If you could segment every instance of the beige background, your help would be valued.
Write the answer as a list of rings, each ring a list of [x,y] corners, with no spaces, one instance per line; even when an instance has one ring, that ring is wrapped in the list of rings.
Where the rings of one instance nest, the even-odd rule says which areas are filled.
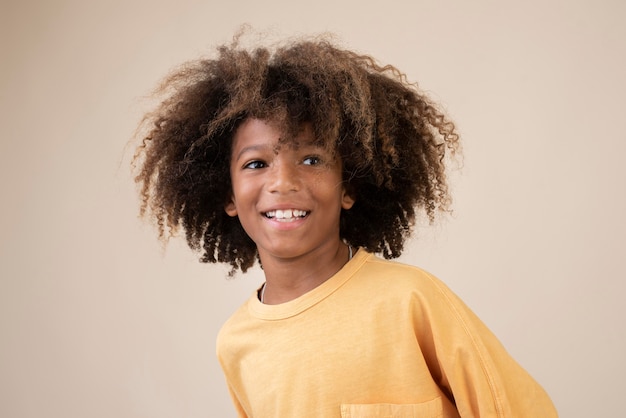
[[[0,417],[234,417],[214,352],[215,337],[221,324],[262,280],[259,272],[228,281],[223,267],[200,265],[178,240],[163,250],[150,226],[137,220],[137,201],[129,174],[126,143],[146,105],[142,98],[172,66],[210,51],[213,45],[226,41],[243,21],[281,36],[333,30],[345,45],[396,65],[444,104],[459,126],[465,143],[465,168],[454,176],[456,215],[434,227],[423,228],[402,259],[429,269],[449,284],[483,319],[552,396],[562,417],[622,416],[626,344],[624,321],[626,208],[624,127],[626,7],[623,1],[338,1],[162,1],[4,0],[0,7],[0,185],[3,197],[0,212]]]

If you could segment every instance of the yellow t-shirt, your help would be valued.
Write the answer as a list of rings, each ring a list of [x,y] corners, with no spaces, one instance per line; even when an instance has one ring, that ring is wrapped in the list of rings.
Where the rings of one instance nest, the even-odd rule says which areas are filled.
[[[240,416],[260,418],[351,417],[477,417],[546,418],[558,416],[551,401],[543,389],[514,361],[484,324],[439,280],[418,268],[381,259],[361,249],[337,274],[305,295],[281,305],[263,305],[255,294],[226,322],[218,336],[217,351],[236,408]]]

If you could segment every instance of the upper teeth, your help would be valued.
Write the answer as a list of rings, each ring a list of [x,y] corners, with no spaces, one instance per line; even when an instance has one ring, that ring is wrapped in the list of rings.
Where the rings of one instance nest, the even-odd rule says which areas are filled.
[[[306,215],[306,211],[294,209],[288,209],[284,210],[280,210],[270,211],[266,213],[266,217],[281,219],[290,219],[296,217],[303,217]]]

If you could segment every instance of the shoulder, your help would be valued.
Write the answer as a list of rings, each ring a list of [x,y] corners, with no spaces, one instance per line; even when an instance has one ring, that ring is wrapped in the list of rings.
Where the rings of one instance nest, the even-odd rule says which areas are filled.
[[[427,271],[419,267],[396,261],[383,259],[374,254],[369,254],[358,273],[356,278],[361,281],[386,287],[387,291],[409,292],[442,294],[450,292],[450,290],[439,278]]]
[[[247,306],[249,302],[249,300],[237,308],[237,309],[224,323],[218,333],[216,341],[218,352],[220,351],[220,347],[229,346],[231,343],[231,339],[238,335],[242,335],[245,330],[249,330],[254,328]]]
[[[422,268],[396,261],[383,259],[370,253],[366,260],[351,281],[351,290],[356,294],[363,293],[373,301],[378,300],[382,303],[395,305],[413,312],[418,311],[427,316],[442,316],[451,318],[464,322],[474,315],[463,301],[440,279]]]

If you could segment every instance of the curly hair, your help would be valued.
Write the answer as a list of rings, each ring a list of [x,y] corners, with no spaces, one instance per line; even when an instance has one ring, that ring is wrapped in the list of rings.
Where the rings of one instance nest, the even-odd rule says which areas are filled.
[[[238,219],[227,215],[224,208],[231,194],[229,163],[233,135],[243,121],[252,117],[277,123],[286,135],[296,133],[305,122],[312,123],[316,141],[339,155],[342,163],[344,184],[356,201],[350,210],[343,210],[340,217],[340,237],[349,244],[393,259],[401,254],[405,240],[410,234],[418,211],[423,211],[432,223],[437,212],[449,210],[450,199],[446,179],[444,158],[459,151],[459,139],[454,125],[433,102],[392,65],[382,66],[371,57],[340,48],[324,38],[295,41],[272,49],[267,47],[243,48],[237,42],[219,47],[215,58],[187,62],[167,77],[155,92],[162,99],[156,109],[145,116],[140,126],[145,128],[133,161],[136,182],[140,185],[141,214],[156,219],[161,239],[183,228],[189,247],[200,253],[202,262],[231,264],[231,274],[249,269],[258,257],[256,245],[246,234]]]

